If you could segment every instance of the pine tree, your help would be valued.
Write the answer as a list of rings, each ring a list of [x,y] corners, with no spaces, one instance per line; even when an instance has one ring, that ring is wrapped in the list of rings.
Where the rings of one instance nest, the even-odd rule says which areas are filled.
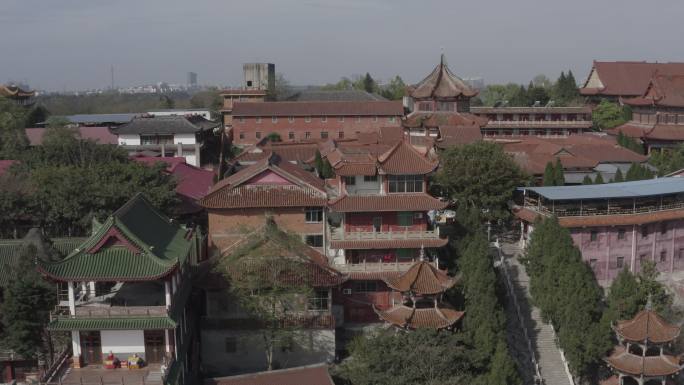
[[[597,174],[594,180],[593,184],[603,184],[605,183],[601,173],[599,172],[597,172]]]
[[[543,177],[543,186],[552,186],[556,185],[555,182],[555,175],[554,168],[553,164],[549,161],[546,165]]]
[[[564,186],[565,184],[564,171],[563,166],[559,158],[556,158],[556,162],[554,168],[554,185],[559,186]]]
[[[622,172],[620,168],[618,168],[614,176],[613,181],[617,183],[625,181],[624,180],[624,178]]]
[[[582,182],[583,185],[589,185],[593,184],[593,182],[589,175],[585,175],[585,176]]]
[[[491,363],[491,367],[487,379],[487,385],[519,385],[523,383],[516,369],[515,364],[510,355],[505,340],[501,339],[498,343]]]
[[[366,74],[363,80],[363,87],[366,92],[372,93],[376,91],[377,86],[375,81],[368,72]]]

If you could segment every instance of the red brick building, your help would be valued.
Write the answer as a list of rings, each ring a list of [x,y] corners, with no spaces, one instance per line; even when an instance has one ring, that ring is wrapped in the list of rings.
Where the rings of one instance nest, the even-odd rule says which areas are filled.
[[[234,102],[232,106],[232,127],[233,143],[237,145],[254,145],[275,132],[283,142],[312,141],[323,141],[330,139],[356,138],[358,134],[376,132],[383,127],[400,127],[403,114],[402,102],[390,101],[312,101],[310,102]]]

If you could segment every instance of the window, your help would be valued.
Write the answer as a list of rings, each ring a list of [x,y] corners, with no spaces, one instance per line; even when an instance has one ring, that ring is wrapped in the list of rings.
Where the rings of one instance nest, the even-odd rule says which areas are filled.
[[[169,144],[173,144],[174,139],[172,135],[140,135],[141,145],[150,145]]]
[[[679,251],[678,255],[678,259],[684,259],[684,248],[680,248]]]
[[[323,221],[323,212],[322,208],[318,208],[314,207],[315,208],[306,208],[305,214],[306,222],[309,223],[319,223]]]
[[[256,123],[259,124],[261,123],[262,118],[260,117],[256,117],[255,120]]]
[[[617,257],[616,266],[619,270],[620,269],[624,267],[624,257]]]
[[[390,116],[389,118],[388,116],[388,120],[390,123],[394,123],[396,119],[396,117],[394,116]]]
[[[432,111],[432,104],[428,102],[422,102],[418,104],[418,110],[421,111]]]
[[[344,180],[345,185],[354,185],[356,184],[356,180],[355,176],[346,176],[345,175]]]
[[[353,284],[353,291],[356,292],[378,292],[377,281],[354,281]]]
[[[596,230],[592,230],[590,234],[590,238],[591,242],[593,242],[597,241],[598,237],[598,232]]]
[[[245,137],[245,133],[243,132],[239,132],[239,137],[240,139],[244,139]]]
[[[243,117],[239,117],[238,119],[239,123],[243,123],[245,122],[245,118]]]
[[[311,138],[311,132],[305,132],[305,138],[307,139]]]
[[[328,137],[328,132],[326,131],[321,131],[320,135],[322,139],[327,139]]]
[[[643,225],[645,226],[641,226],[641,234],[642,238],[647,238],[648,236],[648,230],[647,226]]]
[[[278,119],[276,116],[272,116],[272,123],[277,123]]]
[[[295,122],[295,118],[293,116],[289,116],[288,118],[288,122],[290,123],[294,123]]]
[[[315,234],[313,235],[306,235],[305,238],[305,243],[310,246],[313,247],[323,247],[323,235],[321,234]]]
[[[311,118],[310,116],[306,116],[305,118],[305,122],[307,123],[311,122]]]
[[[237,350],[237,341],[236,337],[225,337],[224,346],[225,344],[225,352],[228,353],[235,353]]]
[[[309,303],[308,310],[329,310],[329,295],[327,289],[315,289],[312,294],[312,295],[309,299]]]
[[[355,120],[356,123],[361,123],[361,117],[359,116],[357,116]]]
[[[413,258],[415,255],[413,250],[411,249],[397,249],[397,258],[401,260],[401,259],[405,259],[404,260]]]
[[[365,177],[364,175],[364,182],[376,182],[378,179],[377,175],[374,175],[370,176],[366,175]]]
[[[344,122],[344,116],[339,116],[337,120],[339,121],[337,122]]]
[[[344,138],[344,131],[339,131],[338,133],[338,137],[341,139]]]
[[[295,138],[295,133],[291,131],[289,132],[288,133],[288,137],[290,140],[294,140]]]
[[[646,255],[645,254],[641,254],[640,256],[639,254],[639,260],[640,264],[642,264],[646,258]]]
[[[373,122],[378,122],[378,116],[373,116]]]
[[[423,192],[423,175],[389,175],[389,192],[392,193],[417,192]]]
[[[327,116],[322,116],[321,118],[321,122],[325,122],[323,123],[327,122]]]
[[[661,234],[666,234],[667,230],[667,223],[665,222],[661,222],[660,225],[660,230]]]
[[[625,229],[619,229],[618,232],[618,240],[624,240],[625,238]]]
[[[667,254],[665,250],[662,250],[660,253],[660,262],[665,262],[667,258],[666,259],[667,255]]]
[[[255,137],[258,139],[262,138],[261,137],[261,132],[257,131],[255,133]]]
[[[397,218],[398,226],[412,226],[413,224],[413,212],[398,212],[397,214]]]

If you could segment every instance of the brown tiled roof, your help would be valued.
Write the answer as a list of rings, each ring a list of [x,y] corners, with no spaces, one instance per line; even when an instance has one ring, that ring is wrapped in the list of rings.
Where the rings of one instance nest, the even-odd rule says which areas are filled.
[[[678,373],[681,369],[679,358],[674,356],[666,355],[648,356],[644,357],[630,353],[622,345],[615,348],[611,355],[604,360],[617,371],[633,375],[642,375],[648,377],[668,376]]]
[[[272,153],[278,155],[282,160],[292,162],[306,163],[314,159],[316,151],[318,150],[318,143],[312,142],[290,142],[274,143],[268,142],[261,145],[250,146],[233,159],[239,162],[254,162],[262,159],[268,156]]]
[[[385,311],[375,309],[379,317],[385,321],[402,328],[417,329],[425,328],[436,329],[443,329],[451,327],[463,317],[464,312],[455,310],[447,307],[412,308],[404,305],[397,305]]]
[[[617,333],[624,339],[632,342],[643,343],[647,341],[651,343],[660,344],[669,342],[675,339],[679,336],[680,330],[678,326],[670,324],[653,311],[649,310],[643,310],[630,320],[619,321],[614,328]]]
[[[590,88],[586,88],[586,84],[580,89],[580,93],[584,95],[594,95],[599,94],[613,96],[639,96],[643,95],[647,88],[652,77],[656,71],[662,75],[684,75],[684,63],[659,63],[637,62],[622,61],[616,62],[606,62],[594,61],[592,71],[596,71],[600,80],[604,87],[602,89]]]
[[[438,162],[430,160],[416,150],[413,146],[402,140],[398,142],[389,150],[377,158],[380,168],[385,174],[396,175],[427,174],[431,172],[438,166]]]
[[[675,220],[684,218],[684,208],[677,210],[667,210],[634,214],[610,215],[578,216],[559,217],[559,225],[568,228],[582,227],[605,226],[628,225],[638,225],[657,222]],[[515,216],[528,222],[534,222],[539,215],[538,213],[527,208],[517,207],[512,210]]]
[[[483,138],[480,127],[476,125],[466,125],[462,126],[439,126],[440,137],[437,141],[437,146],[441,148],[445,148],[453,146],[456,146],[473,143],[480,140]]]
[[[355,240],[331,241],[331,248],[338,249],[387,249],[410,248],[416,249],[421,247],[432,248],[443,247],[448,243],[448,239],[444,238],[431,238],[427,239],[403,239],[381,240]]]
[[[397,278],[402,273],[398,271],[361,271],[359,272],[350,272],[348,275],[348,280],[380,280],[385,281],[389,279]]]
[[[333,166],[334,171],[336,175],[343,176],[372,176],[377,175],[377,167],[375,162],[370,160],[366,163],[349,163],[341,162]]]
[[[315,365],[276,370],[226,377],[206,379],[203,385],[335,385],[328,372],[328,368],[326,364]]]
[[[410,96],[417,99],[434,98],[455,98],[460,96],[471,97],[477,95],[478,91],[470,88],[464,81],[450,71],[442,55],[439,63],[428,76],[415,85],[409,87],[408,92]]]
[[[228,177],[214,185],[207,195],[199,201],[204,208],[237,208],[260,207],[287,207],[324,206],[326,202],[326,195],[324,189],[324,182],[301,168],[286,161],[282,161],[278,156],[271,154],[256,163]],[[247,181],[266,170],[270,170],[293,183],[292,185],[242,185]]]
[[[238,102],[234,103],[232,112],[233,116],[402,116],[404,112],[402,102],[400,101],[313,101],[311,102]]]
[[[405,211],[409,210],[416,211],[424,211],[444,209],[448,204],[437,199],[425,193],[402,193],[398,194],[393,193],[384,195],[346,195],[328,202],[332,211],[339,212]]]
[[[410,292],[421,295],[429,295],[441,293],[454,286],[456,282],[455,278],[448,276],[445,272],[438,269],[431,263],[426,261],[420,261],[413,264],[410,269],[397,278],[390,278],[386,279],[387,285],[393,289],[402,292]]]

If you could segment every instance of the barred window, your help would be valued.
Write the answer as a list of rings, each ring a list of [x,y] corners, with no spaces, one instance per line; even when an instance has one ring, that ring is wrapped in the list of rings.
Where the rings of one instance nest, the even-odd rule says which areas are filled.
[[[313,247],[323,247],[323,235],[321,234],[313,234],[311,235],[306,235],[305,238],[305,243],[310,246]]]
[[[312,207],[314,208],[308,208],[307,207],[305,216],[306,218],[306,222],[309,223],[319,223],[323,221],[323,212],[322,208]]]
[[[353,284],[353,291],[356,292],[378,292],[377,281],[354,281]]]
[[[309,299],[309,307],[308,305],[309,310],[329,310],[329,295],[327,289],[317,289],[313,291],[312,295]]]

